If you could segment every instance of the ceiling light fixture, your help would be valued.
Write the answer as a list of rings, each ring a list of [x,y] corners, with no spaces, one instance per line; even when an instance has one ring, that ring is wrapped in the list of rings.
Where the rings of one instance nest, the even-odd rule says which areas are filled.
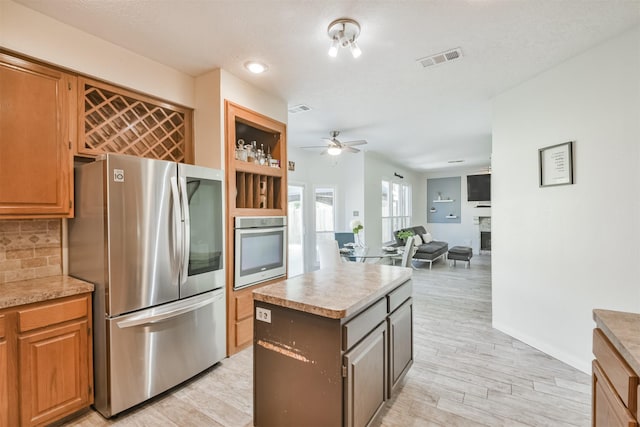
[[[268,68],[268,66],[262,63],[255,61],[249,61],[244,64],[245,68],[249,71],[255,74],[259,74],[265,72]]]
[[[339,18],[330,23],[327,30],[327,34],[331,40],[331,44],[328,53],[332,57],[337,57],[338,47],[349,48],[354,58],[361,56],[362,52],[356,41],[360,34],[360,26],[358,22],[349,18]]]
[[[341,154],[342,150],[340,147],[332,146],[327,149],[327,152],[329,155],[336,156],[340,154]]]

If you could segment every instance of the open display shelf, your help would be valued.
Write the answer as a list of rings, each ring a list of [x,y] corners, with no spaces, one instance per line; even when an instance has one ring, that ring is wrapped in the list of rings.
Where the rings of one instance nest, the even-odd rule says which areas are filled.
[[[287,176],[286,125],[282,123],[228,101],[225,101],[225,137],[227,196],[227,256],[226,260],[227,276],[227,352],[230,356],[253,343],[253,318],[254,312],[252,292],[258,287],[280,280],[276,279],[241,289],[234,289],[235,251],[235,240],[234,225],[236,217],[253,216],[287,216]],[[236,159],[237,143],[241,138],[246,145],[256,140],[256,146],[271,154],[271,158],[278,161],[279,167]]]

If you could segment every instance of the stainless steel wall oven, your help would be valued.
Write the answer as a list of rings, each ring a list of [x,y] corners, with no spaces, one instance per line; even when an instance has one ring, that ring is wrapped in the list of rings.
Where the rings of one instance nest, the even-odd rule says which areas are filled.
[[[286,217],[279,216],[275,217],[235,217],[235,272],[234,289],[238,289],[286,275],[286,248],[287,244],[286,223]]]

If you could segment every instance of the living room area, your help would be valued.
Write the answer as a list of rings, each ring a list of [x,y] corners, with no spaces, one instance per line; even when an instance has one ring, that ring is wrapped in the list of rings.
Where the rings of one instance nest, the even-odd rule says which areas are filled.
[[[434,241],[446,242],[448,248],[459,247],[470,248],[474,257],[484,255],[490,260],[490,243],[491,217],[490,194],[481,194],[482,202],[468,190],[468,177],[489,177],[490,165],[470,168],[450,168],[444,171],[424,173],[404,168],[375,153],[365,151],[359,155],[323,156],[290,146],[289,157],[295,164],[295,170],[289,172],[289,276],[318,269],[317,243],[321,240],[333,239],[336,232],[351,232],[350,223],[358,220],[363,226],[357,237],[363,245],[375,249],[390,245],[398,245],[394,232],[411,227],[423,226]],[[430,260],[418,255],[413,262],[416,268],[430,268]],[[440,187],[443,180],[455,180],[449,194]],[[443,255],[433,262],[447,262],[445,250]],[[437,217],[433,211],[435,207],[446,214]]]
[[[424,225],[434,238],[455,245],[472,247],[474,251],[471,269],[482,244],[482,232],[491,231],[490,246],[491,284],[492,326],[586,373],[591,372],[593,310],[599,308],[629,312],[640,312],[638,248],[640,225],[638,217],[640,155],[637,142],[640,131],[640,82],[635,73],[640,65],[638,55],[628,56],[625,52],[638,52],[640,29],[637,27],[592,48],[501,94],[492,100],[493,120],[491,140],[491,209],[466,200],[466,176],[482,173],[476,168],[417,173],[371,152],[334,158],[294,148],[290,148],[290,159],[296,162],[296,170],[289,173],[290,184],[302,185],[308,203],[304,214],[307,236],[313,232],[313,197],[316,188],[333,188],[335,192],[335,231],[348,231],[351,219],[359,218],[365,226],[361,233],[367,245],[382,245],[385,241],[381,209],[383,180],[411,187],[411,214],[408,226]],[[540,149],[573,140],[573,184],[548,187],[540,185]],[[450,202],[432,204],[439,194],[428,194],[428,181],[443,178],[460,178],[460,213],[447,211]],[[430,223],[427,215],[432,206],[460,219],[459,223]],[[614,266],[594,250],[594,242],[613,248],[620,254]],[[618,200],[613,222],[610,209],[600,209],[594,198],[598,194]],[[315,259],[306,258],[306,269],[314,268]],[[313,249],[306,243],[307,255]],[[441,192],[441,197],[456,197]],[[451,274],[461,274],[460,267]]]

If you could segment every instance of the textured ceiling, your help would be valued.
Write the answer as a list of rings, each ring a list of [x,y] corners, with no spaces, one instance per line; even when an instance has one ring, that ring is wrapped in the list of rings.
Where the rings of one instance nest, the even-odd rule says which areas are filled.
[[[491,99],[496,95],[640,23],[640,0],[434,0],[430,1],[404,0],[370,1],[231,0],[16,0],[22,4],[80,29],[174,68],[195,76],[215,68],[222,68],[255,85],[286,100],[290,106],[302,103],[309,105],[313,111],[289,115],[289,143],[294,146],[316,145],[333,130],[342,130],[340,140],[368,139],[365,149],[378,152],[415,171],[447,168],[449,160],[465,160],[455,166],[485,167],[489,165],[491,146]],[[361,58],[353,59],[348,50],[341,50],[336,58],[328,57],[327,25],[339,16],[359,20],[362,28],[359,44],[363,52]],[[419,68],[416,59],[457,47],[462,48],[463,58],[437,67]],[[249,75],[241,65],[251,58],[269,64],[269,72],[259,76]]]

